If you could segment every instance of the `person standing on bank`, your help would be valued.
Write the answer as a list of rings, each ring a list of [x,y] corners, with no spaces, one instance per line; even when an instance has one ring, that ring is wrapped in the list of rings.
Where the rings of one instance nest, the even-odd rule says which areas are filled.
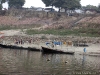
[[[86,53],[86,48],[83,49],[84,53]]]

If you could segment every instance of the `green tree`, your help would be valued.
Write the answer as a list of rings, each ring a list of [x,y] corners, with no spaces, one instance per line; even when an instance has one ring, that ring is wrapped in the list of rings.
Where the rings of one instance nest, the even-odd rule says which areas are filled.
[[[64,7],[66,13],[66,10],[75,10],[76,8],[80,8],[81,7],[80,0],[66,0],[62,6],[63,9]]]
[[[51,8],[53,8],[55,0],[42,0],[42,1],[45,5],[46,7],[51,6],[53,7]]]
[[[71,10],[75,10],[76,8],[80,8],[81,7],[80,0],[73,0],[69,3],[71,3],[71,5],[69,9]]]
[[[42,1],[45,5],[46,7],[51,6],[52,6],[52,4],[53,0],[42,0]]]
[[[22,8],[23,4],[24,6],[25,0],[8,0],[9,8],[13,8],[11,7],[18,8]]]
[[[77,8],[81,7],[80,0],[42,0],[45,5],[48,6],[54,6],[58,8],[59,8],[59,13],[60,11],[60,9],[63,8],[66,10],[68,9],[73,10],[76,8]]]
[[[65,9],[66,12],[67,8],[69,10],[75,10],[75,8],[80,8],[81,7],[80,0],[56,0],[54,4],[54,6],[60,8],[58,9],[63,8]]]
[[[88,6],[83,6],[84,9],[98,9],[98,7],[91,5],[86,5]]]
[[[60,10],[65,3],[66,5],[66,0],[55,0],[53,4],[54,4],[55,7],[59,8],[59,13],[60,11]]]

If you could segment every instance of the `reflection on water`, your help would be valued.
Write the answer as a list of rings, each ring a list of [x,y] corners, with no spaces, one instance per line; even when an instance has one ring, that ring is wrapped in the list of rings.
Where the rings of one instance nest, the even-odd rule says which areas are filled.
[[[37,52],[25,50],[18,50],[4,49],[0,49],[0,74],[9,75],[96,75],[100,73],[99,68],[100,70],[100,62],[99,57],[94,57],[82,55],[75,54],[75,55],[58,54],[42,54],[41,52]]]

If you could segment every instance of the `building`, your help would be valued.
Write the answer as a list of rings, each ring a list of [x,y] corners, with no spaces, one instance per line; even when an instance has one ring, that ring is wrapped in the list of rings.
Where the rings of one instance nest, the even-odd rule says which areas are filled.
[[[85,14],[96,14],[97,12],[97,10],[95,9],[85,9],[84,12],[85,10]]]

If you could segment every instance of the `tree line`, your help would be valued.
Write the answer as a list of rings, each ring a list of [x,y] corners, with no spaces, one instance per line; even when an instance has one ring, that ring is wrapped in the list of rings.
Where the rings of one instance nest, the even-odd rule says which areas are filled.
[[[75,10],[77,8],[92,9],[95,9],[100,10],[100,3],[97,8],[97,6],[89,5],[85,6],[81,6],[81,5],[80,1],[82,0],[41,0],[45,5],[46,7],[51,6],[52,6],[52,9],[54,7],[59,8],[59,13],[61,9],[65,9],[65,13],[67,10]],[[11,7],[16,8],[18,9],[23,7],[22,6],[25,4],[25,0],[0,0],[0,11],[2,8],[2,4],[6,2],[8,2],[9,8],[13,8]],[[34,5],[33,4],[33,6],[34,6]]]
[[[0,11],[2,8],[2,4],[6,2],[8,2],[9,8],[13,8],[11,7],[16,8],[23,8],[21,7],[25,4],[25,0],[0,0]]]
[[[67,9],[68,10],[75,10],[76,8],[80,8],[81,7],[80,0],[42,0],[42,1],[45,5],[46,6],[52,6],[53,7],[54,6],[58,8],[59,8],[59,13],[62,8],[65,9],[65,13]]]
[[[52,6],[52,9],[54,5],[55,7],[59,8],[59,13],[61,9],[65,9],[65,13],[67,10],[75,10],[76,8],[79,9],[85,9],[83,10],[88,9],[94,9],[100,11],[100,4],[97,6],[90,5],[84,6],[82,6],[80,2],[82,0],[42,0],[42,1],[45,5],[46,7],[51,6]]]

